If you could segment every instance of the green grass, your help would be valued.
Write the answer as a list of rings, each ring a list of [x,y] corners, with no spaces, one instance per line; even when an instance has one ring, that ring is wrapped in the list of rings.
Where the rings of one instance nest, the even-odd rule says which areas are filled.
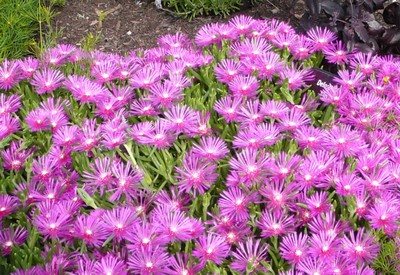
[[[43,27],[50,25],[51,18],[55,15],[52,11],[50,4],[45,4],[43,0],[0,0],[0,61],[5,58],[12,59],[20,58],[30,54],[38,53],[44,48],[44,40]]]

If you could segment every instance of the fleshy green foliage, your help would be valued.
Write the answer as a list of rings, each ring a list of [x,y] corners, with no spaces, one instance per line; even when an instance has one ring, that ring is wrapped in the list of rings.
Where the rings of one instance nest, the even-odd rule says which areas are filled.
[[[234,11],[239,10],[243,6],[244,2],[241,0],[163,0],[163,6],[173,9],[176,14],[180,16],[187,17],[191,19],[196,16],[201,15],[221,15],[225,17]]]
[[[41,37],[41,41],[43,42],[42,35],[42,28],[45,24],[49,24],[51,19],[54,15],[49,6],[45,6],[42,0],[0,0],[0,9],[1,13],[0,20],[0,60],[6,58],[11,59],[20,58],[29,54],[39,51],[43,45],[41,42],[38,48],[35,41],[38,36]]]
[[[375,261],[373,267],[380,274],[395,275],[400,273],[400,232],[398,233],[398,237],[393,239],[387,239],[383,232],[378,231],[378,234],[382,248],[379,255]]]
[[[9,58],[19,58],[27,54],[31,51],[31,47],[34,43],[34,39],[35,33],[38,28],[37,16],[38,0],[15,0],[11,1],[7,0],[0,0],[0,8],[1,12],[0,21],[0,60],[6,57]]]

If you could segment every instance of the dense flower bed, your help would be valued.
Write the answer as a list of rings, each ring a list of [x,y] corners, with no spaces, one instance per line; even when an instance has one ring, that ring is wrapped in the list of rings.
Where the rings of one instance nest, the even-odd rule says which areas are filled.
[[[161,37],[157,48],[132,51],[126,56],[95,51],[87,53],[71,45],[60,45],[47,51],[40,59],[4,60],[0,67],[0,194],[0,250],[4,257],[0,259],[1,274],[208,274],[371,274],[384,262],[389,271],[399,272],[400,170],[400,142],[398,129],[400,114],[400,61],[390,56],[380,57],[347,51],[329,30],[317,28],[304,35],[297,34],[289,24],[275,20],[258,20],[238,15],[228,23],[207,25],[200,29],[194,42],[181,33]],[[319,92],[310,89],[309,81],[316,80],[311,67],[321,67],[322,61],[336,64],[339,70],[336,77]]]

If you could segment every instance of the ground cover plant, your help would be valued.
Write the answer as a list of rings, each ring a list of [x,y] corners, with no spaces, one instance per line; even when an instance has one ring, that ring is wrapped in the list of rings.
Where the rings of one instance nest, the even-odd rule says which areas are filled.
[[[399,133],[400,61],[390,56],[378,56],[346,51],[333,32],[315,27],[305,35],[297,34],[289,24],[275,20],[258,20],[238,15],[225,24],[209,24],[200,29],[194,41],[179,33],[160,37],[156,48],[135,50],[124,56],[96,51],[87,52],[70,45],[60,45],[50,49],[38,59],[4,60],[0,67],[0,219],[1,274],[28,274],[372,274],[376,271],[388,274],[400,273],[399,228],[399,204],[400,144]],[[338,66],[338,73],[331,83],[324,83],[315,78],[312,68],[318,68],[324,61]],[[310,88],[312,81],[323,87],[319,92]]]
[[[46,28],[48,36],[52,35],[56,32],[51,29],[50,22],[52,18],[55,14],[52,9],[53,5],[53,1],[46,2],[38,0],[15,0],[11,1],[7,0],[0,0],[0,8],[1,12],[0,21],[0,60],[7,58],[21,58],[29,54],[36,53],[43,49],[46,43],[51,40],[44,34],[44,29]]]

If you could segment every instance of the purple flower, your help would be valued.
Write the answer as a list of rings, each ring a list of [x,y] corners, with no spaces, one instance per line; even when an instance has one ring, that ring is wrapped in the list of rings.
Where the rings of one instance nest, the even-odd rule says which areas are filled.
[[[245,34],[251,31],[253,27],[257,24],[257,21],[251,17],[250,16],[242,15],[238,15],[229,20],[229,25],[233,27],[237,34],[238,33],[240,35]]]
[[[23,79],[24,78],[28,78],[32,77],[35,72],[39,67],[39,60],[35,58],[31,57],[27,57],[19,61],[19,67],[21,71]]]
[[[156,106],[149,100],[141,98],[142,99],[133,100],[133,101],[130,107],[130,114],[136,116],[155,116],[160,114],[159,108]]]
[[[318,26],[306,32],[309,39],[313,44],[313,51],[317,51],[327,49],[331,46],[331,42],[333,42],[337,38],[334,32],[331,31],[326,28],[322,28]]]
[[[195,41],[197,45],[197,46],[206,47],[210,45],[214,44],[220,41],[221,37],[219,33],[219,30],[222,24],[218,23],[210,23],[212,24],[208,24],[201,27],[195,36]]]
[[[258,223],[258,225],[262,231],[261,236],[268,238],[274,236],[276,237],[285,235],[289,233],[294,232],[296,226],[293,217],[281,211],[274,211],[264,210]]]
[[[349,233],[350,237],[345,235],[342,239],[343,252],[345,256],[352,260],[362,264],[363,263],[370,263],[378,256],[380,249],[380,243],[374,243],[375,241],[374,237],[364,232],[365,228],[360,228],[356,234],[353,230]]]
[[[42,182],[47,182],[51,180],[51,179],[55,179],[59,174],[59,168],[57,165],[56,160],[52,158],[49,156],[38,156],[37,159],[33,160],[32,172],[33,176],[32,179],[36,181]]]
[[[321,143],[323,130],[320,129],[309,125],[305,125],[297,128],[294,133],[294,138],[298,143],[299,147],[303,150],[308,148],[315,151],[323,149],[322,148]]]
[[[352,91],[361,86],[365,77],[361,72],[353,71],[349,72],[348,70],[341,70],[339,71],[338,72],[338,77],[333,78],[333,81],[337,83],[344,89],[346,89]]]
[[[234,260],[233,260],[231,264],[232,269],[242,274],[248,273],[250,274],[255,273],[258,271],[266,271],[264,267],[261,265],[261,261],[263,261],[267,258],[269,245],[264,243],[262,245],[260,239],[255,240],[250,238],[245,241],[239,243],[236,251],[232,252],[232,256]]]
[[[387,235],[391,236],[395,236],[397,231],[399,230],[400,214],[399,208],[400,206],[400,201],[396,198],[394,194],[388,193],[384,197],[372,205],[365,217],[369,222],[372,228],[374,228],[378,230],[382,229]]]
[[[149,94],[148,98],[154,106],[165,108],[171,108],[174,104],[174,103],[182,100],[183,98],[183,94],[181,89],[177,87],[170,81],[167,80],[163,82],[164,83],[159,82],[153,85],[149,88]]]
[[[251,98],[255,98],[257,94],[257,90],[259,87],[259,83],[256,77],[251,75],[243,76],[245,75],[236,75],[228,84],[228,86],[230,91],[234,97],[238,97],[240,98],[244,97]]]
[[[239,75],[242,70],[242,64],[232,59],[222,59],[214,69],[216,78],[220,82],[228,84],[234,77]]]
[[[280,56],[276,53],[272,51],[268,51],[260,55],[256,58],[254,62],[256,66],[259,73],[258,77],[262,79],[272,81],[272,78],[280,72],[284,67],[284,63],[280,58]]]
[[[343,104],[347,104],[348,100],[348,96],[349,90],[338,86],[336,85],[328,84],[328,86],[324,87],[320,93],[320,100],[323,101],[326,105],[331,104],[336,105],[334,106],[339,106]]]
[[[246,38],[242,41],[239,41],[235,43],[231,46],[231,55],[233,56],[237,56],[241,59],[247,59],[249,60],[254,59],[258,57],[272,49],[272,47],[265,38],[255,37],[253,38]]]
[[[46,130],[48,130],[51,125],[51,121],[49,119],[49,114],[46,110],[40,109],[35,109],[37,110],[32,110],[27,116],[25,120],[26,124],[30,128],[31,132]]]
[[[243,190],[238,187],[230,187],[230,188],[222,192],[218,201],[218,204],[221,214],[239,222],[246,220],[250,218],[249,207],[249,203],[254,203],[257,199],[255,193],[246,194]]]
[[[155,274],[160,275],[165,274],[169,274],[168,268],[170,264],[169,263],[169,257],[167,253],[159,246],[153,247],[148,247],[139,249],[130,255],[128,261],[128,267],[134,274],[151,275]]]
[[[297,43],[296,43],[291,46],[290,47],[290,51],[296,60],[304,60],[310,57],[311,53],[313,50],[313,43],[309,40],[307,36],[299,34],[297,37]]]
[[[273,180],[275,179],[279,180],[288,178],[295,170],[299,165],[302,160],[302,158],[298,155],[294,155],[292,156],[288,155],[284,152],[280,152],[277,156],[273,156],[272,158],[273,162],[271,164],[269,168]]]
[[[361,136],[358,131],[352,130],[348,124],[343,126],[338,126],[334,127],[328,131],[324,132],[321,144],[323,145],[324,149],[329,151],[333,151],[336,156],[342,158],[344,157],[355,156],[361,153],[364,148],[366,148],[366,144]]]
[[[202,136],[200,140],[201,144],[199,144],[195,143],[191,151],[193,155],[200,158],[204,158],[208,160],[213,161],[219,160],[225,158],[229,152],[227,145],[224,140],[218,137],[206,137]]]
[[[9,90],[15,85],[22,79],[21,70],[18,62],[16,61],[9,61],[8,59],[4,59],[1,64],[0,67],[0,89],[7,90]]]
[[[44,236],[44,240],[51,239],[57,239],[59,240],[64,238],[70,236],[70,231],[72,228],[72,221],[70,216],[62,211],[60,207],[55,207],[50,210],[46,213],[42,213],[42,212],[33,219],[33,225],[37,226],[38,232]]]
[[[152,224],[156,229],[161,241],[166,244],[173,242],[186,241],[192,239],[191,231],[192,227],[191,223],[191,219],[187,217],[183,212],[179,211],[172,211],[167,207],[160,207],[153,210],[152,215]]]
[[[17,171],[21,169],[22,169],[24,165],[26,160],[30,157],[33,152],[33,150],[28,150],[24,149],[21,147],[22,143],[22,141],[16,142],[17,141],[12,141],[9,148],[5,149],[0,153],[2,160],[2,164],[5,170],[12,171],[10,170]]]
[[[287,260],[290,264],[295,265],[307,258],[309,253],[308,238],[307,234],[299,233],[291,233],[291,234],[284,236],[281,243],[280,248],[280,252],[283,259]]]
[[[260,154],[258,151],[250,149],[244,149],[243,151],[237,154],[236,158],[232,158],[229,162],[233,172],[237,172],[240,177],[242,181],[245,185],[251,185],[261,181],[265,176],[267,172],[269,165],[268,163],[270,160],[269,156],[262,152]]]
[[[153,131],[146,135],[146,138],[141,138],[142,144],[147,144],[153,146],[154,146],[159,149],[163,149],[172,146],[177,136],[171,129],[170,122],[164,119],[158,119],[155,123]]]
[[[98,188],[101,196],[104,192],[104,189],[108,189],[114,181],[112,170],[111,171],[112,160],[107,157],[101,158],[103,159],[97,158],[95,159],[94,164],[90,164],[90,168],[93,172],[93,173],[86,171],[83,172],[84,182],[90,187],[91,192],[95,192]]]
[[[14,116],[10,114],[8,114],[4,116],[0,116],[0,140],[4,139],[5,138],[11,134],[17,132],[20,128],[20,122],[19,118]]]
[[[53,135],[53,144],[58,146],[65,147],[71,147],[75,145],[78,142],[79,138],[79,127],[74,125],[70,126],[63,126],[56,130],[54,134]]]
[[[229,254],[230,249],[229,245],[225,242],[224,238],[217,234],[213,233],[209,233],[209,234],[201,236],[196,242],[196,247],[192,254],[193,256],[198,258],[201,264],[206,265],[207,261],[211,261],[217,264],[222,264],[223,259],[227,257]]]
[[[13,94],[12,94],[7,97],[6,94],[2,93],[1,95],[0,93],[0,118],[5,116],[5,115],[17,112],[21,106],[21,99],[19,95]]]
[[[103,100],[108,97],[110,93],[108,89],[96,82],[83,76],[71,75],[64,81],[64,87],[73,94],[74,98],[82,103],[95,103]]]
[[[98,217],[93,211],[89,216],[83,215],[78,216],[75,222],[73,236],[83,241],[88,246],[100,247],[103,243],[109,236],[109,232],[106,229],[103,220]]]
[[[17,227],[14,229],[10,227],[10,228],[3,229],[0,233],[0,251],[2,251],[2,255],[5,256],[11,253],[13,247],[22,245],[24,243],[28,236],[28,234],[25,228]]]
[[[161,46],[167,48],[179,48],[183,47],[183,48],[192,46],[191,45],[191,41],[187,35],[183,33],[179,32],[175,34],[170,34],[164,35],[160,37],[157,39],[157,43]]]
[[[317,260],[317,259],[312,257],[308,257],[298,263],[297,268],[297,270],[305,273],[306,274],[314,274],[312,275],[319,274],[328,274],[329,268],[326,262],[324,261]]]
[[[281,210],[284,210],[291,207],[295,202],[298,196],[298,192],[296,184],[291,183],[285,184],[284,179],[278,180],[273,180],[265,179],[265,184],[261,188],[260,193],[263,197],[267,199],[267,204],[272,208],[274,212]]]
[[[141,170],[137,167],[133,167],[130,163],[126,164],[122,162],[113,162],[111,169],[116,181],[112,182],[113,188],[110,188],[109,192],[113,192],[109,199],[111,201],[115,201],[120,199],[122,195],[125,195],[125,200],[130,201],[136,197],[137,191],[144,176]]]
[[[128,274],[127,267],[124,261],[110,254],[105,255],[107,256],[102,257],[100,261],[95,262],[92,270],[93,274],[105,274],[122,275],[126,275]]]
[[[103,84],[103,83],[112,81],[112,80],[116,79],[116,74],[118,69],[117,62],[114,60],[107,59],[95,64],[91,67],[91,72],[90,70],[91,75],[95,78],[99,84]]]
[[[239,117],[238,116],[238,121],[241,122],[241,128],[255,125],[260,123],[264,120],[265,116],[262,110],[262,106],[259,101],[260,100],[249,100],[244,104],[242,105],[238,113]]]
[[[263,114],[264,114],[268,117],[272,118],[273,119],[279,119],[283,118],[284,115],[290,111],[289,107],[284,103],[280,101],[276,101],[272,99],[262,103],[262,106],[261,106]]]
[[[126,239],[131,243],[126,246],[132,250],[140,250],[141,248],[145,248],[149,246],[153,246],[153,247],[161,245],[165,245],[165,243],[159,235],[156,228],[153,224],[146,221],[141,221],[143,222],[134,223],[131,229],[127,233]]]
[[[135,72],[130,79],[130,82],[133,88],[136,88],[147,89],[160,80],[164,75],[164,71],[165,69],[163,64],[155,62],[151,63],[149,63],[144,67],[142,69]]]
[[[94,148],[99,144],[100,138],[101,128],[97,127],[97,123],[96,120],[92,119],[85,119],[82,123],[80,131],[77,133],[79,133],[78,137],[79,141],[75,148],[77,151],[81,151],[88,152],[93,148]]]
[[[351,54],[347,52],[346,48],[342,41],[336,41],[338,42],[333,43],[331,47],[325,48],[322,50],[325,57],[329,63],[337,64],[342,66],[343,65],[348,64],[350,59],[351,59]]]
[[[194,263],[194,259],[189,257],[187,254],[183,254],[179,252],[178,253],[177,252],[173,258],[171,255],[168,270],[168,274],[171,275],[183,275],[181,274],[190,275],[194,275],[198,274],[202,271],[203,267],[202,264],[196,264]]]
[[[323,191],[319,191],[309,197],[311,198],[307,198],[306,197],[305,202],[309,209],[312,216],[320,215],[323,213],[328,212],[331,208],[332,210],[332,206],[328,197],[328,196],[327,192]]]
[[[185,105],[174,105],[168,110],[164,113],[165,117],[169,123],[169,129],[177,134],[184,133],[190,133],[196,126],[195,127],[196,119],[196,112],[192,109],[189,107]]]
[[[318,232],[316,233],[315,233],[311,236],[309,253],[313,258],[323,260],[321,261],[326,261],[332,259],[340,250],[340,239],[335,236],[337,235],[329,235],[324,232]]]
[[[20,206],[20,202],[18,198],[5,194],[0,194],[0,219],[6,216],[7,216],[13,212]]]
[[[194,196],[196,196],[196,193],[204,194],[205,191],[209,189],[212,184],[214,184],[218,176],[215,170],[216,169],[216,165],[209,161],[197,157],[193,155],[186,155],[182,161],[182,167],[174,167],[177,172],[176,178],[180,181],[177,184],[180,193],[192,191]]]
[[[132,230],[133,226],[137,221],[131,208],[126,207],[122,208],[115,208],[111,210],[106,211],[102,217],[103,222],[104,220],[103,227],[107,236],[112,236],[118,241],[120,241],[127,238],[128,232]]]
[[[281,83],[283,83],[283,81],[287,81],[287,84],[290,91],[297,91],[301,89],[306,86],[306,82],[311,80],[315,77],[314,76],[310,70],[309,68],[301,69],[296,68],[293,62],[291,67],[288,66],[279,72],[279,75],[282,80]]]
[[[243,104],[243,103],[242,99],[238,97],[234,97],[226,96],[216,101],[215,105],[214,106],[214,110],[225,119],[227,123],[233,122],[237,122],[238,120],[238,114],[240,109]]]
[[[41,71],[38,71],[34,74],[30,84],[35,87],[35,89],[38,94],[51,93],[56,89],[62,86],[64,81],[64,75],[60,72],[62,71],[54,70],[49,68],[45,68]]]
[[[362,73],[366,76],[368,76],[372,74],[376,68],[378,64],[378,61],[376,56],[375,56],[371,53],[366,54],[361,52],[358,52],[353,55],[350,61],[350,68],[354,70],[355,70],[359,69],[361,73]]]

